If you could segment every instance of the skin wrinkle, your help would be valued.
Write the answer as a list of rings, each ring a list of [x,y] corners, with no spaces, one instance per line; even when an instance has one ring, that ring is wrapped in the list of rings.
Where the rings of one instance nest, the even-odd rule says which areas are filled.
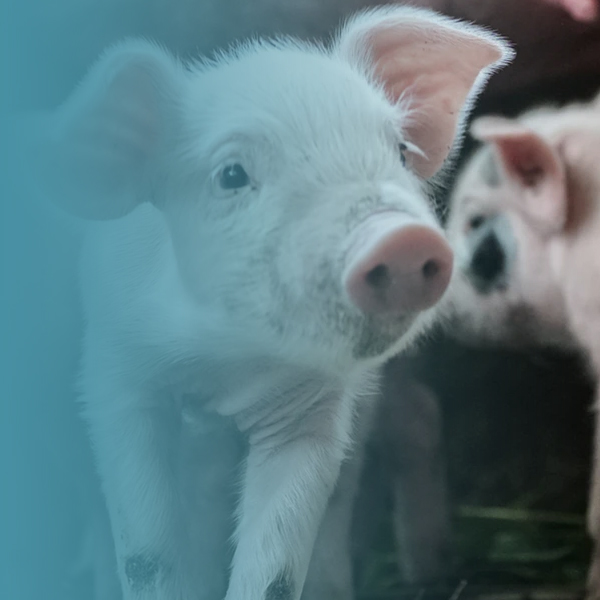
[[[247,412],[249,416],[257,413],[261,415],[260,420],[254,421],[250,427],[246,430],[248,435],[253,436],[253,441],[263,441],[272,435],[283,433],[283,439],[288,439],[285,433],[292,433],[297,427],[313,409],[317,405],[326,403],[330,396],[334,395],[333,391],[325,395],[318,389],[325,390],[317,373],[314,377],[307,373],[306,378],[299,379],[296,385],[277,390],[276,398],[286,398],[285,402],[276,403],[279,409],[275,411],[265,410],[274,404],[274,397],[265,397]],[[298,404],[302,409],[294,412],[289,411],[289,405]],[[241,413],[239,417],[240,423],[245,421],[245,414]],[[312,398],[308,403],[305,398]]]

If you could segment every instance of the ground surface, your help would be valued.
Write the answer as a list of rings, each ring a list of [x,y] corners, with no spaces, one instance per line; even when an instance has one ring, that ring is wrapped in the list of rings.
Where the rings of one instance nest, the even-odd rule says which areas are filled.
[[[382,523],[379,535],[360,586],[361,599],[398,598],[414,600],[434,599],[483,598],[487,600],[565,600],[581,597],[589,558],[590,545],[585,528],[585,521],[593,423],[590,411],[592,388],[579,359],[539,351],[515,352],[465,348],[443,340],[433,343],[412,365],[414,373],[429,384],[439,395],[444,415],[449,484],[453,510],[455,568],[446,581],[434,586],[408,587],[403,584],[397,569],[389,523]]]

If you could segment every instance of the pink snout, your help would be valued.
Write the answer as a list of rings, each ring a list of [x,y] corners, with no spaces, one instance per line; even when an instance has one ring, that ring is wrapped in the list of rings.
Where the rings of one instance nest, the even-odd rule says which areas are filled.
[[[436,304],[445,291],[451,278],[453,263],[453,253],[445,239],[434,229],[424,224],[377,215],[363,225],[344,275],[344,285],[349,298],[359,309],[368,314],[402,313],[413,313],[427,309]]]

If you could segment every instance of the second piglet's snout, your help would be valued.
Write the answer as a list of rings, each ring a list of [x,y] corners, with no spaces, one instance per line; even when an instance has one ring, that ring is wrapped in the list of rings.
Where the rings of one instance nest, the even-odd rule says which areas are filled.
[[[444,293],[450,281],[453,263],[453,253],[442,234],[435,228],[403,213],[389,211],[369,216],[354,232],[354,241],[347,254],[343,282],[344,288],[351,302],[362,311],[368,314],[407,314],[427,309],[434,305]]]

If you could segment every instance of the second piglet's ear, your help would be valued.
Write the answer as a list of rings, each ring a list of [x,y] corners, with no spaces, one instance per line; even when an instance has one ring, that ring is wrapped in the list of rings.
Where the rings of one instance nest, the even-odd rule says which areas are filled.
[[[89,219],[112,219],[125,215],[141,202],[152,196],[151,183],[167,150],[169,136],[174,135],[176,117],[175,100],[181,77],[179,65],[167,52],[149,42],[133,40],[112,48],[98,62],[64,105],[48,116],[31,140],[31,162],[38,186],[53,202],[74,215]]]
[[[565,224],[567,213],[567,199],[565,169],[555,148],[542,137],[525,125],[517,121],[501,117],[482,117],[472,122],[471,133],[476,139],[492,144],[505,174],[516,188],[516,207],[523,212],[532,224],[543,233],[551,234],[561,231]]]
[[[369,10],[350,21],[339,37],[337,50],[345,59],[372,72],[382,84],[388,97],[394,102],[406,102],[409,113],[404,129],[408,140],[423,153],[408,151],[409,163],[416,173],[423,177],[431,177],[439,170],[453,148],[456,138],[461,134],[465,115],[476,95],[494,71],[510,61],[514,53],[502,39],[479,27],[468,25],[426,10],[404,7]]]

